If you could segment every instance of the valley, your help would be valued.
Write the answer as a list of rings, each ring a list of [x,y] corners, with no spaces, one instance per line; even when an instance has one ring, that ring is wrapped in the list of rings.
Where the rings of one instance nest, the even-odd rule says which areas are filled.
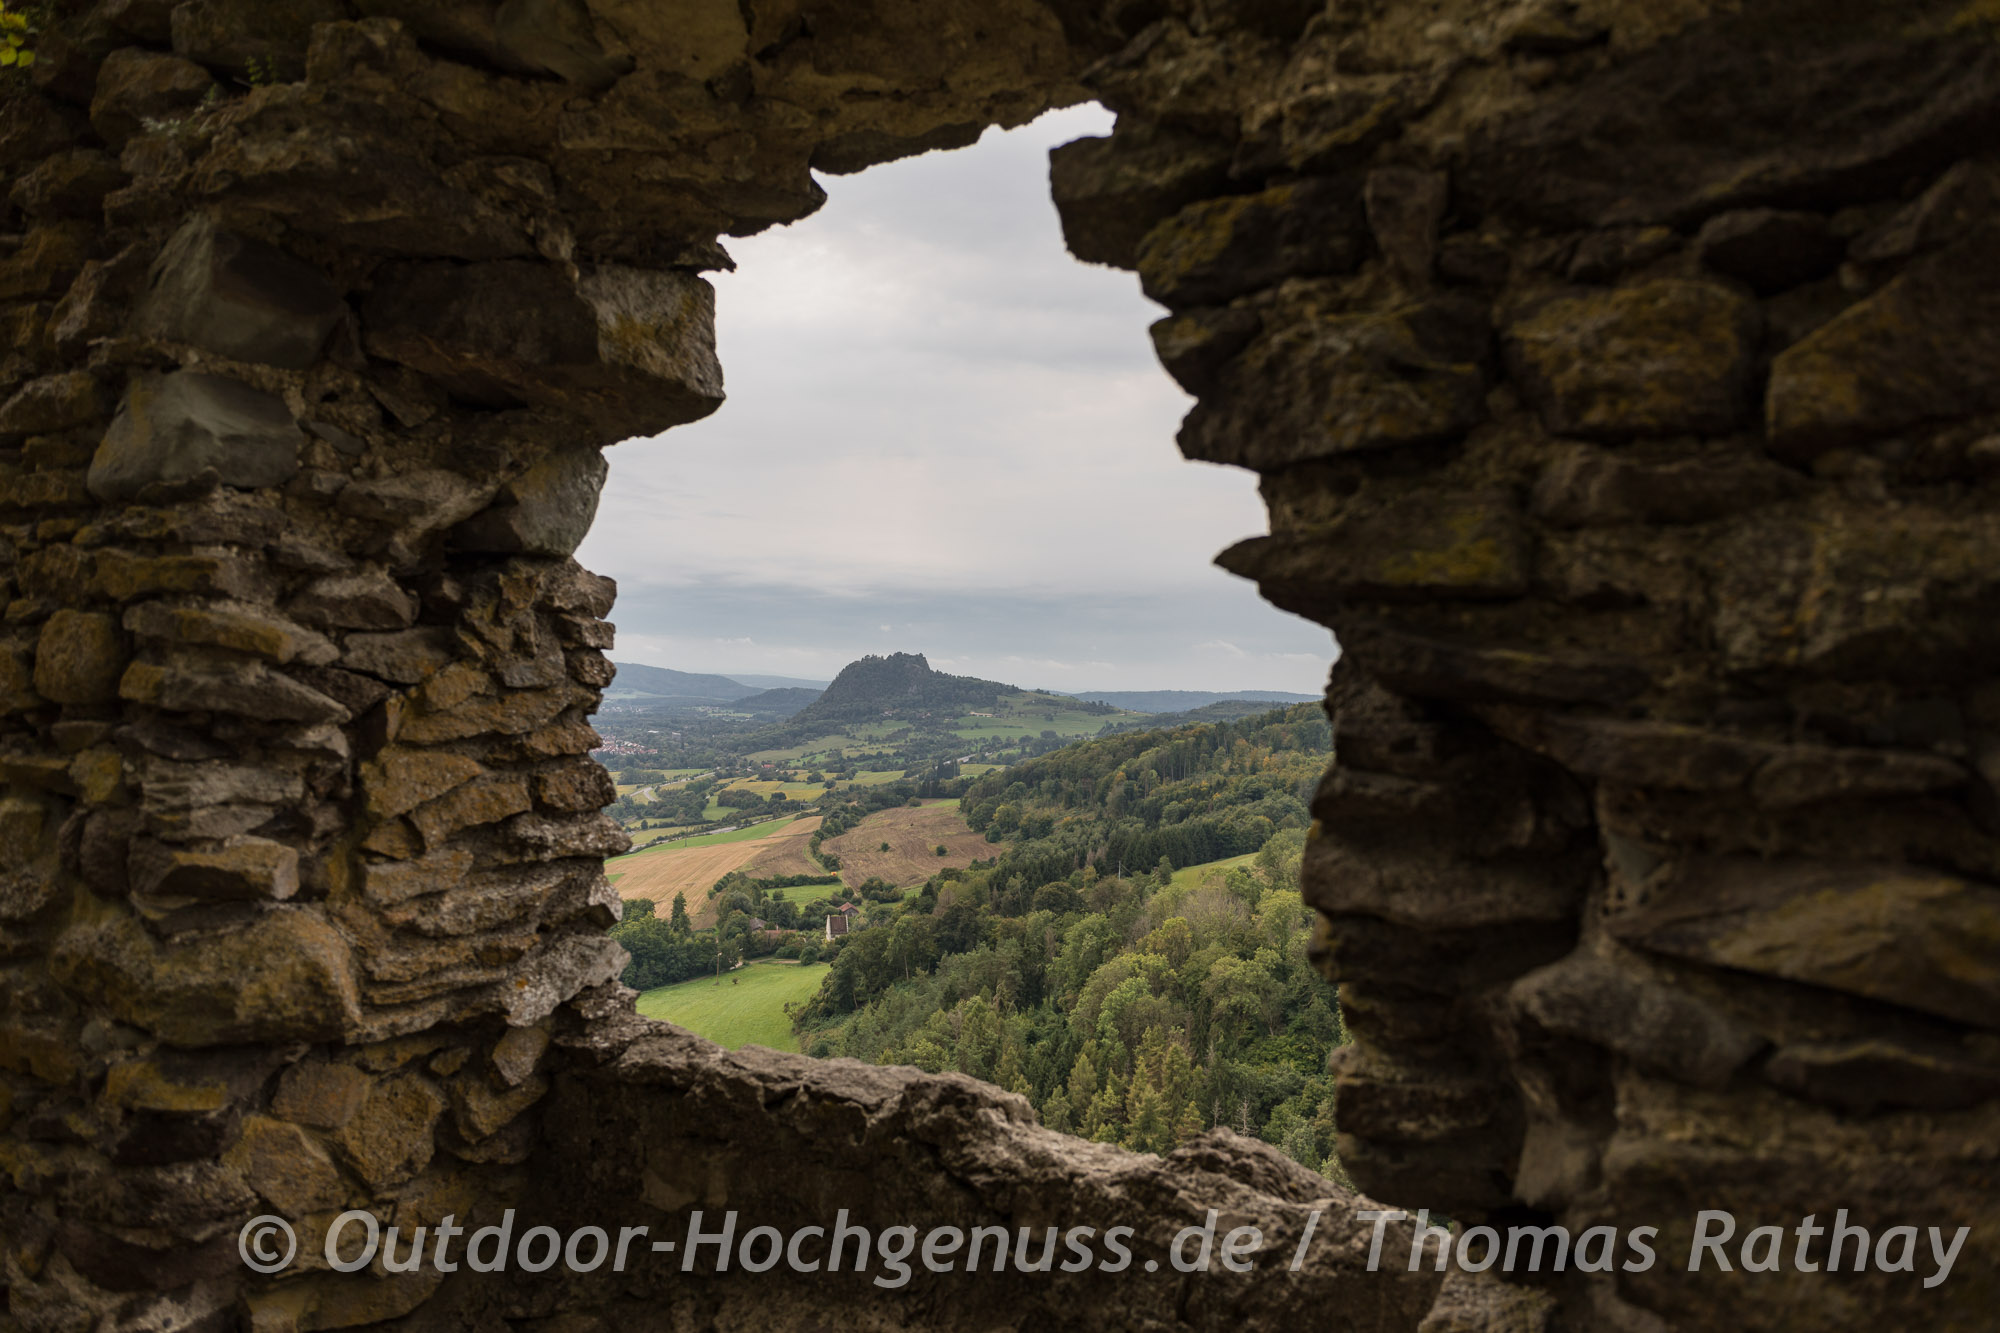
[[[729,1045],[752,1043],[974,1075],[1026,1096],[1047,1125],[1158,1153],[1217,1123],[1261,1136],[1308,1168],[1339,1176],[1327,1053],[1345,1037],[1337,1003],[1306,962],[1309,916],[1296,888],[1313,789],[1328,759],[1331,735],[1319,706],[1214,698],[1162,715],[935,673],[916,655],[856,662],[812,702],[776,723],[730,710],[735,701],[625,710],[600,723],[629,747],[614,815],[652,845],[606,863],[627,912],[614,934],[633,956],[624,980],[642,992],[641,1010]]]

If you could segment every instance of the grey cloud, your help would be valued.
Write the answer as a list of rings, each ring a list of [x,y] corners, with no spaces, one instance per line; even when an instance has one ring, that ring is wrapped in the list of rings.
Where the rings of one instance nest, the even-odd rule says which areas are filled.
[[[1083,265],[1066,255],[1045,179],[1048,146],[1109,128],[1107,112],[1078,107],[954,154],[935,154],[827,182],[830,204],[804,223],[731,243],[740,270],[717,277],[719,338],[731,399],[712,419],[611,450],[611,480],[582,561],[620,580],[621,657],[688,669],[824,674],[864,651],[921,650],[952,669],[1010,679],[1038,665],[1052,688],[1318,688],[1332,647],[1324,631],[1275,610],[1209,563],[1216,549],[1266,526],[1250,474],[1181,461],[1172,437],[1189,401],[1155,364],[1145,328],[1160,312],[1141,297],[1133,275]]]

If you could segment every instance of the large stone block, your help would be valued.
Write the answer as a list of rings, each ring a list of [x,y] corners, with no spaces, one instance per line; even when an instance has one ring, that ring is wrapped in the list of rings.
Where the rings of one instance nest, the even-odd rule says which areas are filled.
[[[337,1167],[317,1141],[296,1125],[259,1115],[247,1117],[238,1141],[224,1158],[225,1164],[237,1171],[248,1185],[285,1217],[295,1218],[340,1204],[347,1190]]]
[[[1864,1114],[1888,1107],[1946,1110],[1964,1109],[2000,1096],[2000,1063],[1989,1051],[1983,1059],[1973,1053],[1972,1044],[1956,1045],[1940,1041],[1910,1041],[1893,1035],[1842,1041],[1802,1042],[1780,1048],[1764,1065],[1764,1076],[1774,1084],[1798,1096]]]
[[[1264,331],[1221,370],[1216,395],[1195,405],[1177,438],[1189,458],[1268,470],[1349,453],[1451,440],[1484,420],[1489,328],[1483,307],[1457,298],[1436,298],[1355,314],[1308,298],[1264,313]]]
[[[105,197],[129,181],[116,160],[96,149],[78,149],[52,157],[17,180],[9,192],[9,201],[33,219],[68,217],[90,219],[100,215]]]
[[[64,609],[55,612],[42,628],[37,641],[33,681],[36,692],[57,703],[80,704],[104,703],[118,698],[118,681],[125,668],[126,647],[115,618],[105,613]]]
[[[722,376],[714,351],[714,297],[708,284],[690,273],[598,268],[574,283],[553,266],[520,260],[473,265],[409,264],[385,272],[363,309],[366,346],[370,352],[433,375],[460,399],[488,407],[535,405],[585,416],[601,427],[603,444],[634,434],[648,434],[707,416],[722,403]]]
[[[296,83],[264,88],[230,109],[230,133],[214,140],[189,174],[188,187],[198,197],[226,196],[233,207],[271,216],[291,230],[341,247],[384,254],[488,260],[534,253],[519,218],[464,186],[462,173],[441,171],[426,150],[433,147],[432,122],[405,109],[335,118],[336,133],[301,132],[301,122],[322,124],[328,99],[343,98],[351,71],[336,62],[328,72],[334,90]]]
[[[92,238],[87,230],[75,222],[39,226],[29,232],[18,250],[0,262],[0,301],[16,301],[60,296],[79,274],[92,254]]]
[[[509,816],[530,809],[532,804],[527,779],[521,775],[506,774],[492,776],[463,785],[415,810],[411,818],[430,846],[436,847],[457,831],[474,826],[496,823]]]
[[[363,892],[370,902],[382,907],[392,907],[413,898],[444,892],[464,884],[473,867],[474,854],[465,848],[451,847],[434,852],[415,860],[367,863],[363,867]]]
[[[24,385],[0,407],[0,440],[17,440],[28,435],[52,433],[84,426],[96,420],[105,408],[102,392],[96,378],[87,373],[78,371],[38,378]]]
[[[565,812],[597,811],[612,803],[617,797],[615,784],[603,765],[592,759],[585,759],[556,766],[537,774],[535,778],[535,795],[540,804]]]
[[[1220,554],[1216,563],[1233,573],[1257,580],[1274,603],[1303,613],[1326,612],[1354,599],[1404,600],[1443,597],[1482,599],[1520,596],[1528,587],[1528,538],[1513,498],[1502,491],[1462,494],[1428,494],[1371,506],[1357,502],[1329,528],[1244,540]]]
[[[124,615],[125,628],[141,638],[172,644],[204,644],[253,655],[281,665],[296,661],[320,666],[332,662],[340,652],[328,638],[262,609],[242,604],[175,605],[160,601],[146,601],[129,608]]]
[[[400,630],[414,622],[418,606],[416,599],[380,570],[367,570],[354,573],[331,575],[315,580],[292,599],[287,608],[290,614],[311,624],[333,628],[361,630]]]
[[[1738,521],[1720,532],[1703,555],[1714,583],[1713,634],[1723,660],[1733,671],[1792,670],[1838,678],[1880,678],[1926,684],[1982,676],[2000,644],[2000,626],[1989,609],[2000,575],[2000,516],[1956,507],[1910,503],[1842,505],[1822,502],[1798,512],[1780,511]]]
[[[197,346],[235,360],[304,370],[313,364],[347,310],[336,288],[317,270],[268,245],[221,230],[207,217],[193,218],[165,246],[149,272],[148,288],[133,319],[134,334]]]
[[[242,488],[278,487],[298,472],[302,434],[282,400],[231,379],[199,372],[182,371],[135,381],[91,463],[87,482],[92,495],[105,502],[132,500],[154,482],[188,482],[209,476],[224,485]]]
[[[250,78],[252,61],[268,80],[294,80],[303,73],[307,49],[315,24],[340,22],[349,16],[339,0],[301,0],[277,6],[254,0],[180,0],[171,13],[171,38],[177,54],[233,77]]]
[[[1510,989],[1509,1000],[1514,1009],[1547,1031],[1579,1039],[1616,1051],[1650,1069],[1698,1086],[1720,1087],[1767,1044],[1758,1034],[1712,1006],[1636,971],[1599,958],[1577,956],[1525,976]]]
[[[1222,368],[1260,333],[1263,319],[1253,310],[1233,308],[1191,310],[1156,321],[1150,328],[1153,345],[1163,367],[1190,394],[1201,396],[1215,389]]]
[[[1693,858],[1676,866],[1644,906],[1608,920],[1613,935],[1654,952],[1847,992],[1986,1028],[2000,1028],[2000,888],[1910,866]]]
[[[351,1065],[308,1059],[290,1067],[281,1077],[271,1104],[272,1114],[289,1121],[324,1130],[336,1130],[348,1123],[360,1110],[373,1086],[373,1082],[364,1071]]]
[[[1590,876],[1588,864],[1577,855],[1560,862],[1546,857],[1480,861],[1452,852],[1440,838],[1419,850],[1409,852],[1351,844],[1337,837],[1322,837],[1308,844],[1302,874],[1302,891],[1307,904],[1329,914],[1360,914],[1425,931],[1500,927],[1523,922],[1566,922],[1575,914]]]
[[[183,712],[216,712],[271,721],[288,721],[312,724],[349,721],[349,711],[335,700],[258,662],[194,667],[164,666],[139,662],[127,668],[119,683],[119,696],[134,703]]]
[[[1449,179],[1445,173],[1402,167],[1385,167],[1367,174],[1364,196],[1367,218],[1377,244],[1392,272],[1407,286],[1420,287],[1429,283],[1436,255],[1438,229],[1449,204]]]
[[[1715,271],[1740,280],[1762,295],[1778,292],[1832,272],[1846,252],[1846,244],[1818,214],[1764,208],[1725,213],[1707,221],[1696,238],[1695,247],[1703,263]]]
[[[1832,448],[1863,443],[1915,427],[2000,409],[2000,272],[2000,226],[1988,225],[1961,241],[1920,260],[1879,292],[1851,307],[1779,355],[1772,363],[1765,418],[1772,451],[1787,460],[1806,461]]]
[[[340,664],[343,668],[404,685],[416,685],[453,660],[457,641],[452,631],[442,627],[425,626],[395,632],[350,634],[344,639]]]
[[[217,847],[197,848],[174,847],[148,839],[135,842],[129,867],[129,881],[133,892],[163,896],[221,900],[280,900],[292,897],[299,888],[299,858],[296,849],[267,839],[238,836]]]
[[[446,1106],[445,1098],[426,1078],[403,1074],[374,1087],[356,1114],[336,1131],[333,1142],[345,1163],[373,1189],[382,1190],[407,1180],[428,1165],[435,1149],[434,1129]]]
[[[1510,320],[1502,341],[1514,377],[1553,433],[1611,440],[1677,434],[1725,434],[1744,424],[1752,408],[1751,388],[1760,331],[1759,307],[1745,295],[1717,283],[1663,279],[1607,292],[1586,292],[1556,296]]]
[[[1466,143],[1458,183],[1469,202],[1483,210],[1515,211],[1560,228],[1645,223],[1694,224],[1723,211],[1785,202],[1787,207],[1831,207],[1888,196],[1961,151],[2000,103],[2000,66],[1988,41],[1972,38],[1979,11],[1940,3],[1925,22],[1885,26],[1864,10],[1836,19],[1820,10],[1811,21],[1777,20],[1784,28],[1760,32],[1727,21],[1658,21],[1639,10],[1619,10],[1613,47],[1633,43],[1621,58],[1606,60],[1575,81],[1563,79],[1520,114],[1487,115]]]
[[[99,68],[90,114],[92,126],[106,142],[118,147],[147,128],[147,122],[186,116],[215,84],[209,72],[197,64],[177,56],[129,47],[113,51]]]
[[[58,939],[51,956],[51,970],[61,984],[89,1003],[173,1045],[189,1047],[241,1043],[333,1040],[360,1022],[347,942],[318,913],[304,908],[280,908],[261,913],[232,928],[171,943],[157,941],[136,918],[126,916],[74,926]]]
[[[1360,262],[1367,232],[1360,177],[1307,178],[1250,195],[1231,196],[1194,203],[1150,231],[1139,246],[1136,263],[1145,295],[1173,309],[1218,304],[1295,276],[1317,276],[1349,272]]]
[[[504,0],[494,17],[494,30],[500,48],[532,68],[549,71],[587,92],[603,92],[633,70],[635,63],[631,55],[606,53],[595,34],[590,10],[582,0]]]
[[[1760,453],[1709,453],[1662,462],[1648,462],[1605,449],[1577,444],[1550,462],[1535,485],[1531,504],[1536,516],[1558,526],[1618,526],[1643,523],[1695,523],[1791,498],[1806,488],[1802,477]]]
[[[1177,131],[1121,124],[1117,136],[1080,139],[1050,150],[1050,181],[1068,249],[1079,259],[1126,269],[1135,269],[1141,240],[1158,224],[1195,201],[1221,192],[1227,184],[1229,145]]]
[[[361,782],[369,813],[379,818],[393,818],[434,799],[477,777],[483,769],[474,758],[449,753],[399,749],[389,749],[361,765]]]
[[[609,464],[597,450],[566,450],[545,459],[505,486],[497,503],[453,531],[454,541],[464,549],[496,553],[568,556],[581,544],[594,519]]]

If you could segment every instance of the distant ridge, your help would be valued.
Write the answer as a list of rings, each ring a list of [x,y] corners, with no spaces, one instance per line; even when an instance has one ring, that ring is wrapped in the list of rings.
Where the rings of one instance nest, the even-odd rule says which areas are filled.
[[[759,674],[726,675],[713,673],[693,673],[643,664],[615,663],[617,675],[608,693],[645,695],[685,702],[728,702],[775,690],[803,690],[815,694],[825,689],[827,682]]]
[[[780,719],[792,716],[820,697],[820,690],[787,687],[767,690],[732,702],[735,709],[755,715]]]
[[[992,681],[951,675],[933,670],[923,654],[894,653],[887,656],[866,656],[846,665],[807,712],[812,720],[880,715],[883,711],[925,710],[994,702],[1001,694],[1013,692],[1016,687]]]
[[[764,690],[783,689],[802,689],[818,692],[826,689],[830,682],[823,680],[813,680],[774,675],[743,673],[726,673],[730,678],[743,684]]]
[[[843,726],[891,718],[918,718],[939,713],[954,714],[976,708],[994,706],[1002,695],[1018,693],[1015,687],[997,682],[936,672],[922,654],[895,653],[887,656],[866,656],[846,665],[818,698],[789,717],[782,726],[760,734],[760,742],[769,749],[839,731]]]
[[[614,663],[616,676],[609,692],[642,694],[681,700],[733,701],[757,693],[764,687],[744,683],[727,676],[691,673],[640,664]]]
[[[1088,701],[1105,703],[1130,711],[1148,713],[1183,713],[1217,703],[1236,701],[1282,703],[1316,702],[1321,696],[1273,690],[1246,690],[1227,692],[1172,690],[1151,691],[1070,691],[1071,696]]]

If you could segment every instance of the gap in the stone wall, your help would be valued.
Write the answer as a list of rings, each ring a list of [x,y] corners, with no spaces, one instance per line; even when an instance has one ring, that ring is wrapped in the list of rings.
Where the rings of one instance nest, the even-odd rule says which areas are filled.
[[[729,400],[713,418],[619,448],[582,563],[619,581],[619,676],[597,721],[621,795],[614,812],[641,850],[611,862],[642,1009],[732,1045],[759,1044],[971,1073],[1027,1094],[1053,1126],[1161,1151],[1216,1123],[1263,1134],[1308,1166],[1335,1171],[1326,1053],[1341,1031],[1332,995],[1307,969],[1296,875],[1311,784],[1326,763],[1325,725],[1315,706],[1330,649],[1324,631],[1276,610],[1210,563],[1215,550],[1265,527],[1252,473],[1182,460],[1173,435],[1190,401],[1159,368],[1146,327],[1161,315],[1128,272],[1081,264],[1067,253],[1048,187],[1048,149],[1110,128],[1110,114],[1089,104],[978,143],[825,180],[829,204],[800,224],[729,242],[737,271],[713,275]],[[1046,779],[1086,737],[1224,722],[1170,765],[1150,745],[1111,786]],[[1222,819],[1162,818],[1177,784],[1225,787]],[[852,696],[883,684],[931,694],[882,718]],[[1054,822],[1141,820],[1141,834],[1062,839]],[[857,712],[833,736],[808,734],[828,708]]]

